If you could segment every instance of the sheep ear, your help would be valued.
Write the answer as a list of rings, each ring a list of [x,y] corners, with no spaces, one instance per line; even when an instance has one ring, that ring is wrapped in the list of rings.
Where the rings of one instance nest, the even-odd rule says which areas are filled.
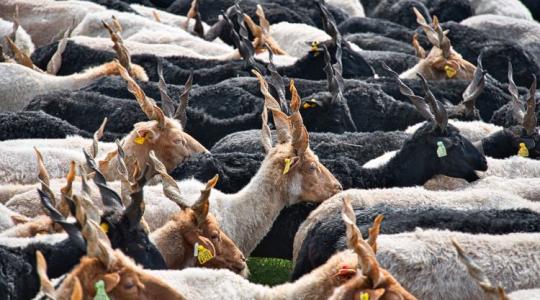
[[[268,112],[266,106],[263,107],[263,111],[261,114],[262,121],[261,138],[261,143],[265,151],[265,153],[269,153],[272,148],[272,138],[270,129],[268,125]]]
[[[526,130],[528,135],[531,136],[536,130],[537,119],[536,114],[536,103],[535,96],[537,83],[535,75],[533,73],[533,81],[529,90],[528,98],[527,103],[527,109],[523,119],[523,126]]]
[[[108,294],[109,293],[116,288],[116,287],[120,282],[121,278],[119,274],[115,272],[116,273],[109,273],[103,276],[103,280],[105,284],[105,290]]]
[[[412,46],[414,47],[416,56],[421,59],[424,59],[426,56],[426,52],[424,48],[419,44],[418,39],[418,33],[414,33],[412,41]]]
[[[175,180],[168,174],[166,169],[162,162],[157,158],[153,150],[149,152],[150,164],[151,169],[149,174],[153,174],[157,173],[161,176],[164,195],[168,198],[174,202],[182,209],[188,208],[189,207],[182,196],[177,184]]]
[[[47,264],[45,259],[42,253],[38,250],[35,255],[36,255],[36,270],[39,278],[40,284],[40,291],[45,295],[51,299],[55,299],[55,292],[54,287],[52,283],[49,279],[47,275]]]
[[[187,123],[187,109],[189,101],[189,93],[191,90],[193,82],[193,69],[191,69],[190,74],[185,84],[182,92],[180,96],[180,101],[176,111],[174,115],[174,118],[178,120],[184,129]]]
[[[197,220],[197,224],[200,228],[205,222],[209,211],[209,200],[210,194],[213,188],[216,184],[220,176],[216,175],[206,183],[205,190],[201,190],[201,194],[199,198],[191,207],[195,213]]]
[[[486,72],[483,68],[482,63],[482,53],[478,56],[476,69],[473,75],[473,79],[466,89],[462,95],[462,102],[466,109],[467,114],[473,113],[475,108],[476,99],[483,93],[485,85],[485,76]]]
[[[522,123],[524,118],[524,111],[523,111],[521,103],[519,99],[519,93],[516,85],[513,79],[513,70],[512,65],[510,59],[508,62],[508,90],[511,96],[512,100],[512,113],[514,118],[518,123]]]
[[[378,215],[375,219],[373,225],[368,231],[369,234],[368,243],[375,254],[377,253],[377,239],[380,232],[380,228],[382,220],[384,219],[384,215]]]
[[[13,215],[9,218],[11,218],[12,222],[16,225],[24,224],[29,222],[31,220],[27,217],[22,215]]]

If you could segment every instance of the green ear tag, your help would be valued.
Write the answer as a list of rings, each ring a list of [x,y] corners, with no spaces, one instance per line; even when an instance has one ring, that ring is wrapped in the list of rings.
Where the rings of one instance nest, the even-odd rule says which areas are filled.
[[[106,293],[105,286],[105,284],[103,280],[100,280],[95,283],[96,296],[95,294],[94,300],[110,300]]]
[[[447,152],[443,142],[442,141],[438,141],[437,144],[437,155],[439,158],[447,156]]]

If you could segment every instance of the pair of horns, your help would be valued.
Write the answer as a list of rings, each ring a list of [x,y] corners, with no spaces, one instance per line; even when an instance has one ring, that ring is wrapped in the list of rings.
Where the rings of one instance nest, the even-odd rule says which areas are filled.
[[[444,58],[449,58],[451,51],[451,45],[450,41],[447,36],[446,37],[447,32],[443,31],[438,20],[437,16],[433,16],[433,21],[431,25],[427,23],[427,22],[423,15],[419,12],[417,8],[413,7],[413,10],[415,14],[417,19],[417,23],[422,27],[428,39],[432,44],[434,46],[442,50]]]
[[[152,171],[160,175],[162,180],[163,190],[165,196],[174,202],[183,210],[189,208],[193,209],[196,213],[197,222],[198,226],[202,226],[205,222],[209,209],[209,199],[211,191],[217,183],[220,176],[216,175],[208,181],[204,189],[202,190],[199,198],[193,205],[189,206],[181,194],[181,192],[175,180],[168,174],[166,169],[162,162],[155,155],[154,151],[150,151],[149,157],[150,159],[150,164]]]
[[[187,14],[187,18],[184,25],[184,29],[187,31],[188,30],[189,22],[191,19],[195,19],[194,31],[197,36],[204,38],[204,29],[199,11],[199,1],[197,0],[192,0],[190,8]]]
[[[526,131],[528,135],[532,135],[536,130],[537,119],[536,114],[536,101],[535,96],[537,83],[535,75],[533,73],[533,82],[532,82],[528,93],[526,105],[526,109],[523,109],[521,101],[519,99],[519,94],[518,89],[513,79],[513,71],[511,62],[509,60],[508,65],[508,80],[509,84],[508,89],[510,94],[512,98],[512,112],[514,119],[518,122],[522,124]]]
[[[415,95],[413,91],[399,78],[399,75],[384,63],[382,63],[383,67],[392,74],[392,75],[397,81],[399,85],[400,93],[405,96],[407,96],[417,109],[422,116],[428,120],[434,122],[443,131],[445,131],[448,123],[448,114],[443,104],[437,100],[431,91],[425,78],[420,74],[416,74],[421,80],[423,88],[425,94],[424,98]]]
[[[190,74],[185,84],[182,92],[179,99],[178,109],[174,110],[174,102],[168,94],[167,86],[165,80],[163,76],[163,65],[162,60],[158,60],[157,72],[159,80],[158,88],[159,88],[162,104],[163,111],[168,118],[173,118],[179,121],[183,128],[185,128],[187,121],[187,108],[189,100],[189,93],[191,90],[193,82],[193,69],[190,70]]]
[[[246,23],[254,37],[253,47],[255,48],[257,52],[261,52],[265,50],[264,47],[266,47],[269,52],[280,55],[288,55],[270,35],[270,24],[266,18],[262,6],[258,4],[257,6],[256,13],[259,19],[259,26],[254,22],[248,14],[244,14],[244,22]]]
[[[369,236],[368,241],[364,240],[361,233],[356,224],[356,216],[351,204],[351,200],[349,196],[345,196],[343,199],[342,216],[346,226],[347,241],[349,248],[353,249],[358,254],[358,264],[362,271],[363,275],[371,279],[373,286],[372,288],[377,288],[384,282],[384,277],[381,272],[380,267],[375,255],[377,248],[377,238],[380,231],[380,226],[383,219],[383,215],[378,215],[375,219],[373,225],[369,230]]]
[[[260,90],[265,99],[265,109],[263,109],[263,115],[267,107],[272,112],[277,133],[278,143],[282,144],[291,142],[298,156],[302,156],[309,146],[308,141],[309,137],[305,127],[299,110],[301,102],[296,88],[292,79],[290,85],[291,99],[290,103],[291,113],[289,117],[280,109],[280,105],[268,90],[268,84],[262,75],[254,69],[252,72],[258,79],[260,84]],[[270,136],[263,136],[263,146],[267,152],[272,148]],[[267,117],[263,116],[263,134],[270,131],[269,129],[265,129]]]

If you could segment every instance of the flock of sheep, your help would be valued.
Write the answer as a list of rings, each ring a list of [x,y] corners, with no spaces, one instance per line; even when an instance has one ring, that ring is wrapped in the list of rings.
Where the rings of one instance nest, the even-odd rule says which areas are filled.
[[[537,80],[540,73],[540,1],[530,0],[116,0],[0,0],[0,299],[9,299],[401,299],[540,299],[540,160],[540,137],[537,126]],[[248,282],[247,256],[289,259],[294,263],[289,283],[270,287]]]

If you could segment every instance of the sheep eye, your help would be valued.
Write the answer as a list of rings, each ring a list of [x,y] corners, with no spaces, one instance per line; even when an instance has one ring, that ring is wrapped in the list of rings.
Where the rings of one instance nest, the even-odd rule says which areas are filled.
[[[310,163],[310,164],[308,168],[308,171],[311,173],[315,172],[317,168],[316,164],[314,162]]]

